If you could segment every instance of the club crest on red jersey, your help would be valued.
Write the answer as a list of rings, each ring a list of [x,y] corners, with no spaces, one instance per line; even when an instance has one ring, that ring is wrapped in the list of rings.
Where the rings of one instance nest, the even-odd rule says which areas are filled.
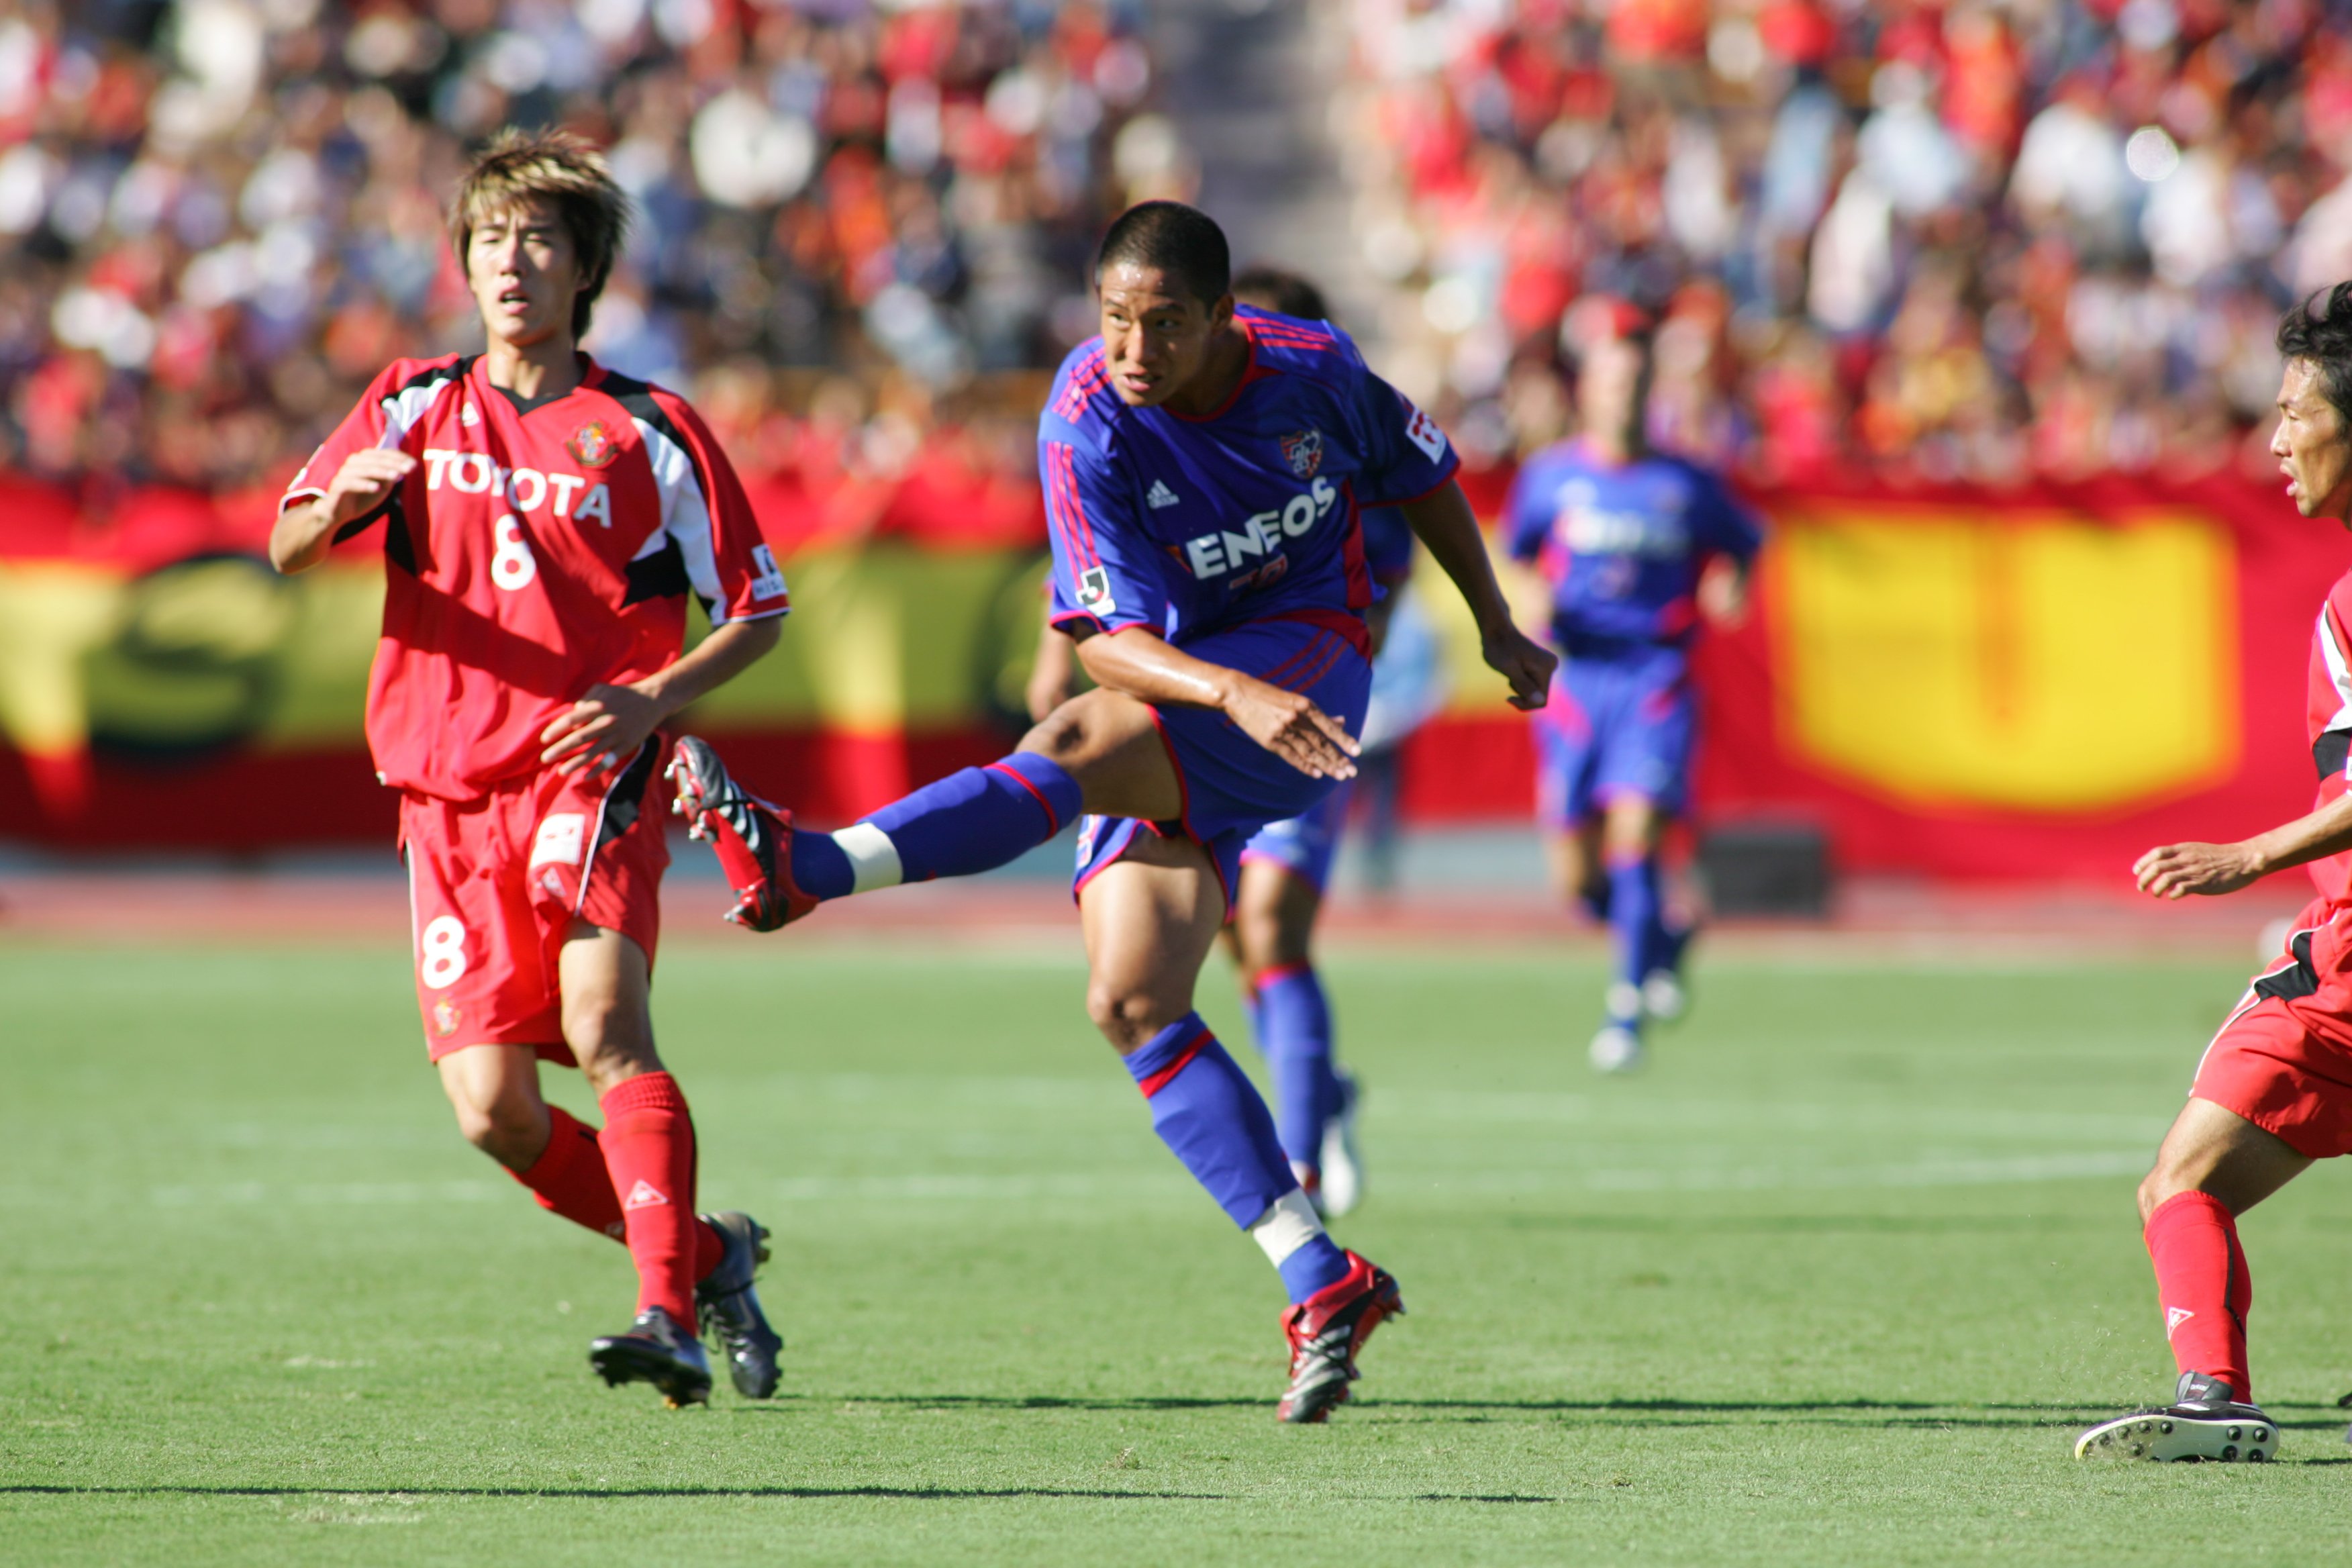
[[[1324,450],[1322,433],[1316,428],[1279,437],[1279,444],[1285,458],[1295,476],[1302,479],[1310,479],[1318,471]]]
[[[592,420],[577,429],[566,442],[566,448],[583,467],[601,468],[611,463],[620,451],[620,442],[609,426],[604,420]]]
[[[437,1001],[433,1009],[433,1023],[437,1035],[445,1038],[456,1033],[462,1021],[462,1011],[446,997]]]

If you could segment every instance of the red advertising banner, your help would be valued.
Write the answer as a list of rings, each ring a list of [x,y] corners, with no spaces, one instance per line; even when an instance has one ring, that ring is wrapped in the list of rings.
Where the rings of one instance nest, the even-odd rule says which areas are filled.
[[[2231,478],[2174,483],[2113,476],[2075,484],[1895,489],[1862,482],[1757,494],[1774,528],[1745,625],[1708,635],[1696,656],[1704,714],[1697,794],[1702,819],[1769,818],[1819,824],[1843,868],[1961,879],[2113,880],[2147,847],[2177,839],[2238,837],[2308,810],[2314,789],[2303,711],[2310,631],[2327,586],[2352,563],[2352,538],[2333,522],[2302,520],[2280,493]],[[1453,714],[1414,739],[1407,762],[1406,807],[1424,819],[1487,817],[1529,807],[1531,755],[1521,721]]]

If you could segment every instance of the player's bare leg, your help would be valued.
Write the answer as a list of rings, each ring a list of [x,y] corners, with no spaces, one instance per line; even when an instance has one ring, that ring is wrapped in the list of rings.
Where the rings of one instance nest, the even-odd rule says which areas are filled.
[[[1333,1247],[1289,1173],[1265,1104],[1192,1008],[1199,971],[1224,918],[1223,893],[1206,851],[1194,842],[1140,835],[1125,856],[1088,881],[1079,896],[1089,963],[1088,1015],[1123,1058],[1152,1108],[1155,1131],[1234,1221],[1253,1235],[1282,1274],[1294,1300],[1282,1318],[1291,1353],[1291,1379],[1277,1409],[1282,1420],[1318,1423],[1347,1398],[1357,1352],[1381,1321],[1403,1310],[1393,1279],[1359,1257]]]
[[[1275,859],[1244,858],[1232,919],[1224,930],[1263,1048],[1267,1045],[1266,1017],[1260,1013],[1259,988],[1267,975],[1285,976],[1314,987],[1307,994],[1322,1030],[1322,1047],[1329,1047],[1328,1008],[1313,969],[1312,939],[1323,899],[1313,881]],[[1328,1065],[1328,1057],[1298,1077],[1318,1076],[1327,1098],[1336,1082],[1337,1102],[1326,1107],[1307,1160],[1292,1149],[1292,1163],[1319,1212],[1328,1217],[1350,1214],[1362,1200],[1362,1166],[1354,1134],[1360,1091],[1355,1077]],[[1305,1085],[1282,1082],[1283,1067],[1270,1053],[1281,1097],[1304,1092]]]
[[[2089,1429],[2075,1443],[2076,1457],[2262,1461],[2274,1457],[2279,1440],[2275,1426],[2252,1400],[2245,1344],[2245,1315],[2251,1302],[2251,1280],[2235,1232],[2235,1218],[2275,1192],[2314,1162],[2281,1139],[2215,1102],[2191,1097],[2177,1117],[2138,1192],[2139,1210],[2158,1273],[2159,1302],[2181,1375],[2173,1405],[2135,1413]]]

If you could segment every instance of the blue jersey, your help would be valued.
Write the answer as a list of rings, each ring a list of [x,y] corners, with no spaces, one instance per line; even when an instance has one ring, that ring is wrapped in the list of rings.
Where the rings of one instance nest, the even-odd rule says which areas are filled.
[[[1059,371],[1040,421],[1039,455],[1055,561],[1049,616],[1056,626],[1115,632],[1139,625],[1181,644],[1232,627],[1278,618],[1358,617],[1375,597],[1359,510],[1412,500],[1449,482],[1458,461],[1436,424],[1370,371],[1352,342],[1336,327],[1240,307],[1235,319],[1249,341],[1249,366],[1224,408],[1194,419],[1161,407],[1130,408],[1115,395],[1099,339],[1075,349]]]
[[[1696,626],[1696,588],[1707,558],[1723,553],[1747,563],[1761,545],[1761,527],[1715,475],[1680,458],[1654,453],[1619,467],[1598,461],[1580,440],[1568,440],[1548,447],[1527,461],[1516,477],[1506,508],[1510,554],[1538,564],[1552,584],[1554,637],[1565,647],[1593,641],[1677,644],[1687,641]]]

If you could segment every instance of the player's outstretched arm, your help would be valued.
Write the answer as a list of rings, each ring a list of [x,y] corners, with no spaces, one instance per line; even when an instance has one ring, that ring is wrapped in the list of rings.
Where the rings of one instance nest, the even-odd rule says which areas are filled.
[[[693,649],[654,675],[624,687],[599,683],[543,731],[541,761],[564,773],[602,772],[625,764],[665,721],[741,672],[777,646],[782,624],[780,616],[732,622],[718,627]]]
[[[416,458],[396,448],[368,447],[352,453],[343,463],[324,494],[309,502],[282,510],[275,522],[268,545],[270,561],[278,573],[289,574],[308,570],[325,558],[338,531],[382,505],[394,489],[417,465]]]
[[[1470,506],[1457,483],[1450,481],[1442,488],[1400,508],[1412,528],[1466,600],[1480,631],[1484,659],[1511,683],[1510,704],[1526,711],[1539,709],[1546,703],[1557,657],[1515,626]]]
[[[1077,645],[1078,659],[1097,684],[1154,703],[1207,708],[1221,711],[1258,743],[1311,777],[1353,778],[1359,746],[1341,723],[1307,698],[1239,671],[1185,654],[1149,630],[1130,626],[1118,633],[1084,636]]]
[[[2222,844],[2190,842],[2159,847],[2146,853],[2134,865],[2137,889],[2159,899],[2177,900],[2189,894],[2217,895],[2237,891],[2265,875],[2352,849],[2352,795],[2328,803],[2302,818],[2242,841]]]

